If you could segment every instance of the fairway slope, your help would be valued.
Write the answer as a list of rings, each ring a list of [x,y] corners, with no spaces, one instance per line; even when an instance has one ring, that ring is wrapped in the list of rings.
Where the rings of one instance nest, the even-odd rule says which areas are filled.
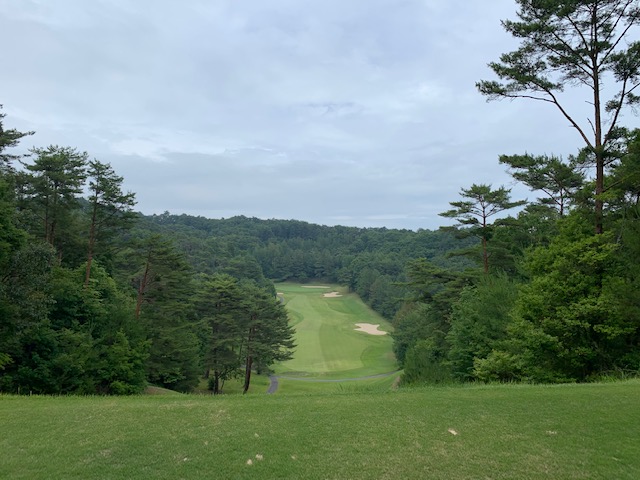
[[[275,367],[276,375],[289,378],[344,379],[369,378],[374,375],[385,374],[396,371],[397,367],[392,351],[392,338],[384,333],[391,331],[391,325],[365,305],[357,295],[345,292],[344,288],[328,285],[298,285],[289,283],[277,284],[278,291],[288,310],[296,331],[295,338],[297,346],[294,358]],[[358,325],[376,325],[380,328],[374,331],[369,327],[358,329]]]

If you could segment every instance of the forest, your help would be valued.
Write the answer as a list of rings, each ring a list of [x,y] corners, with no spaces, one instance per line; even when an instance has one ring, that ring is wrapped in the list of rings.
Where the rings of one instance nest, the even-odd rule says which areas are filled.
[[[250,387],[251,371],[266,372],[274,362],[290,358],[295,347],[285,309],[276,299],[273,281],[319,281],[343,284],[394,324],[394,350],[406,384],[452,382],[582,382],[639,375],[640,365],[640,131],[622,123],[624,112],[638,106],[636,88],[640,83],[640,44],[622,41],[640,19],[635,2],[520,2],[519,21],[505,21],[502,26],[522,44],[489,66],[498,79],[478,81],[477,90],[489,100],[513,99],[543,102],[568,122],[577,140],[575,154],[567,157],[535,153],[504,154],[498,160],[515,180],[531,189],[533,200],[513,199],[508,188],[481,183],[464,186],[441,215],[458,223],[435,231],[312,225],[303,221],[247,218],[210,219],[169,213],[148,216],[135,212],[135,193],[122,191],[123,180],[109,165],[73,148],[51,145],[20,156],[11,150],[30,133],[5,127],[5,114],[0,115],[0,391],[18,393],[132,394],[151,384],[188,392],[205,377],[213,394],[220,392],[226,379],[243,377],[245,391]],[[564,89],[581,86],[591,93],[592,116],[583,125],[559,95]]]

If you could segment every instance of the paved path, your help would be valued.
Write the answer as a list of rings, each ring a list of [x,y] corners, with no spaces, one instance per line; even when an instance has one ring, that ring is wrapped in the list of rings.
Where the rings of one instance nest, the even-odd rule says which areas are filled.
[[[270,383],[269,387],[267,391],[267,394],[272,394],[276,392],[278,388],[279,384],[278,377],[271,375],[269,377]]]
[[[266,394],[272,394],[276,392],[278,388],[280,378],[288,380],[301,381],[319,383],[331,383],[363,380],[387,377],[396,374],[402,370],[398,370],[390,372],[353,378],[335,379],[325,379],[301,377],[292,377],[284,375],[269,375],[270,384]]]

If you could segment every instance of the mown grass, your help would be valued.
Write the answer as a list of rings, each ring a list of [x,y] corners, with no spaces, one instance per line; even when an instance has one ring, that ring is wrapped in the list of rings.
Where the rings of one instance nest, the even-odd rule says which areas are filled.
[[[327,285],[326,288],[285,283],[277,285],[277,290],[281,293],[296,330],[295,340],[298,345],[293,359],[275,366],[276,374],[303,377],[308,376],[332,379],[360,377],[393,371],[397,368],[392,351],[392,338],[388,335],[376,336],[354,330],[356,323],[381,324],[380,330],[391,331],[391,325],[365,305],[357,295],[348,293],[341,287]],[[322,294],[338,290],[343,296],[326,299]]]
[[[142,478],[173,479],[180,478],[387,479],[640,479],[640,380],[618,383],[557,386],[501,386],[420,388],[382,393],[345,392],[336,394],[251,396],[154,395],[118,398],[96,397],[32,397],[0,396],[0,451],[0,478],[22,479],[75,478],[125,479]]]

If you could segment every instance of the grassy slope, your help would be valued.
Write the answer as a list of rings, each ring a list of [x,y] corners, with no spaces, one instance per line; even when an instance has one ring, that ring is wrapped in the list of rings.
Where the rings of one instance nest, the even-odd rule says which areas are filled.
[[[24,397],[0,396],[0,451],[0,478],[25,479],[64,478],[235,478],[301,478],[514,479],[640,479],[640,380],[622,383],[555,386],[440,387],[372,394],[299,395],[227,397],[161,395],[119,398],[91,397]]]
[[[381,324],[380,330],[390,331],[391,325],[361,302],[357,295],[342,292],[343,296],[335,298],[324,298],[324,293],[340,289],[340,287],[308,288],[292,284],[278,284],[277,289],[281,292],[295,325],[297,348],[294,359],[277,366],[275,371],[279,374],[294,376],[308,376],[328,378],[352,378],[392,371],[397,368],[391,351],[392,339],[388,336],[375,336],[355,331],[355,323],[364,323]]]

